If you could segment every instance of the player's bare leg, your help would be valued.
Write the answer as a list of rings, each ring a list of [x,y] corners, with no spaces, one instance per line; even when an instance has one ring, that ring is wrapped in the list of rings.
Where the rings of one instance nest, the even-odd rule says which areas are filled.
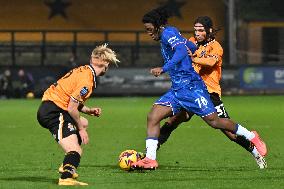
[[[163,144],[167,141],[171,134],[181,123],[189,121],[193,115],[194,114],[189,114],[184,111],[183,111],[178,114],[170,117],[161,128],[160,131],[159,141],[158,145],[158,149],[161,147],[159,146]],[[267,164],[264,157],[260,155],[260,154],[254,145],[248,140],[245,137],[241,136],[237,136],[237,135],[225,130],[221,130],[230,140],[238,144],[251,153],[256,162],[260,169],[267,168]]]
[[[149,169],[155,169],[158,167],[158,163],[156,160],[156,153],[158,142],[158,138],[160,131],[160,121],[172,115],[172,110],[170,107],[158,105],[154,105],[151,110],[147,117],[147,129],[146,150],[146,157],[143,159],[133,164],[132,167],[136,169],[138,168]]]
[[[242,136],[238,136],[230,132],[223,130],[221,131],[232,141],[238,144],[251,153],[251,154],[255,160],[260,169],[267,168],[267,164],[265,158],[262,156],[260,154],[254,145],[248,140],[244,137]]]
[[[160,146],[166,142],[170,136],[173,130],[174,131],[181,123],[189,121],[194,114],[189,114],[185,111],[183,111],[175,115],[170,117],[163,125],[160,129],[160,134],[158,140],[158,148],[159,150]]]
[[[213,114],[203,117],[203,120],[209,125],[214,128],[228,131],[232,133],[234,133],[238,136],[242,136],[244,137],[251,142],[252,142],[260,154],[261,156],[265,156],[267,152],[266,144],[263,142],[256,131],[249,131],[245,128],[243,127],[239,124],[234,123],[232,120],[224,118],[219,118],[217,114],[218,113],[213,113]]]
[[[88,120],[82,116],[80,116],[81,122],[83,127],[87,129],[88,127]],[[58,172],[61,174],[64,172],[63,165],[62,163],[58,169]],[[73,175],[73,178],[76,179],[79,177],[78,173],[75,172]],[[64,151],[66,151],[65,149]],[[66,153],[65,154],[66,156]]]

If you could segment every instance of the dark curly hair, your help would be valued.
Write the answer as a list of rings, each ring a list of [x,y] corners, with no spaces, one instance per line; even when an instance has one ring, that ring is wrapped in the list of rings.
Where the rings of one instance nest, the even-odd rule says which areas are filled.
[[[209,38],[214,39],[215,37],[215,36],[220,29],[214,29],[213,27],[213,23],[212,19],[208,16],[202,16],[198,17],[194,22],[194,26],[197,23],[199,23],[203,25],[207,34]],[[210,27],[212,30],[212,32],[210,32]]]
[[[147,13],[143,16],[142,21],[144,23],[151,23],[156,27],[160,27],[162,25],[166,25],[169,17],[170,17],[170,15],[168,9],[164,6],[162,7],[161,7],[154,9]]]

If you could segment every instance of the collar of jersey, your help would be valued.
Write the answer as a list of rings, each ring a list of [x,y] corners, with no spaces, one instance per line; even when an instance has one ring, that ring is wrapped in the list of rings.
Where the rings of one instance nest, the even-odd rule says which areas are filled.
[[[94,69],[91,64],[87,66],[90,68],[90,69],[93,75],[94,87],[95,89],[96,87],[96,73]]]
[[[197,40],[196,42],[195,42],[198,47],[198,45],[201,46],[201,45],[205,47],[214,42],[215,42],[215,39],[213,39],[211,40],[210,41],[203,44],[198,44]]]

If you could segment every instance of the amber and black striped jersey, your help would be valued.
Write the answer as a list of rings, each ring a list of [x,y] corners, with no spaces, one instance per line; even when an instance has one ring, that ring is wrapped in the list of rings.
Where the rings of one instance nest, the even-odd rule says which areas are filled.
[[[221,69],[222,63],[223,49],[221,45],[215,40],[212,40],[204,45],[200,45],[197,50],[196,50],[194,55],[197,57],[192,61],[201,61],[206,64],[208,62],[209,64],[209,61],[213,61],[213,66],[201,65],[202,64],[193,63],[194,68],[197,73],[201,76],[206,85],[209,92],[209,93],[213,93],[214,92],[220,95],[221,97],[221,92],[220,81],[222,72]],[[193,37],[189,39],[189,40],[195,43],[196,43],[196,41],[194,37]]]
[[[48,88],[44,93],[42,100],[43,101],[51,101],[55,103],[56,105],[64,110],[67,110],[69,102],[71,98],[79,103],[83,103],[89,98],[92,93],[94,87],[95,89],[96,85],[96,76],[95,71],[91,65],[84,65],[86,66],[81,66],[73,69],[55,83]]]

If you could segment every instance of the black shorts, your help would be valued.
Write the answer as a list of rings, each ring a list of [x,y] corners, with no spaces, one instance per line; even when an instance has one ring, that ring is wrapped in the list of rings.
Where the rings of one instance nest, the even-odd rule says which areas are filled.
[[[216,93],[210,93],[210,98],[214,105],[218,115],[218,117],[223,118],[228,118],[228,119],[230,118],[223,104],[223,103],[220,98],[218,94]]]
[[[55,104],[51,101],[43,101],[40,106],[37,113],[37,119],[41,126],[49,130],[54,138],[58,142],[62,139],[67,137],[73,134],[76,134],[78,138],[79,144],[81,144],[81,137],[80,137],[78,129],[75,122],[68,112],[60,108]]]

